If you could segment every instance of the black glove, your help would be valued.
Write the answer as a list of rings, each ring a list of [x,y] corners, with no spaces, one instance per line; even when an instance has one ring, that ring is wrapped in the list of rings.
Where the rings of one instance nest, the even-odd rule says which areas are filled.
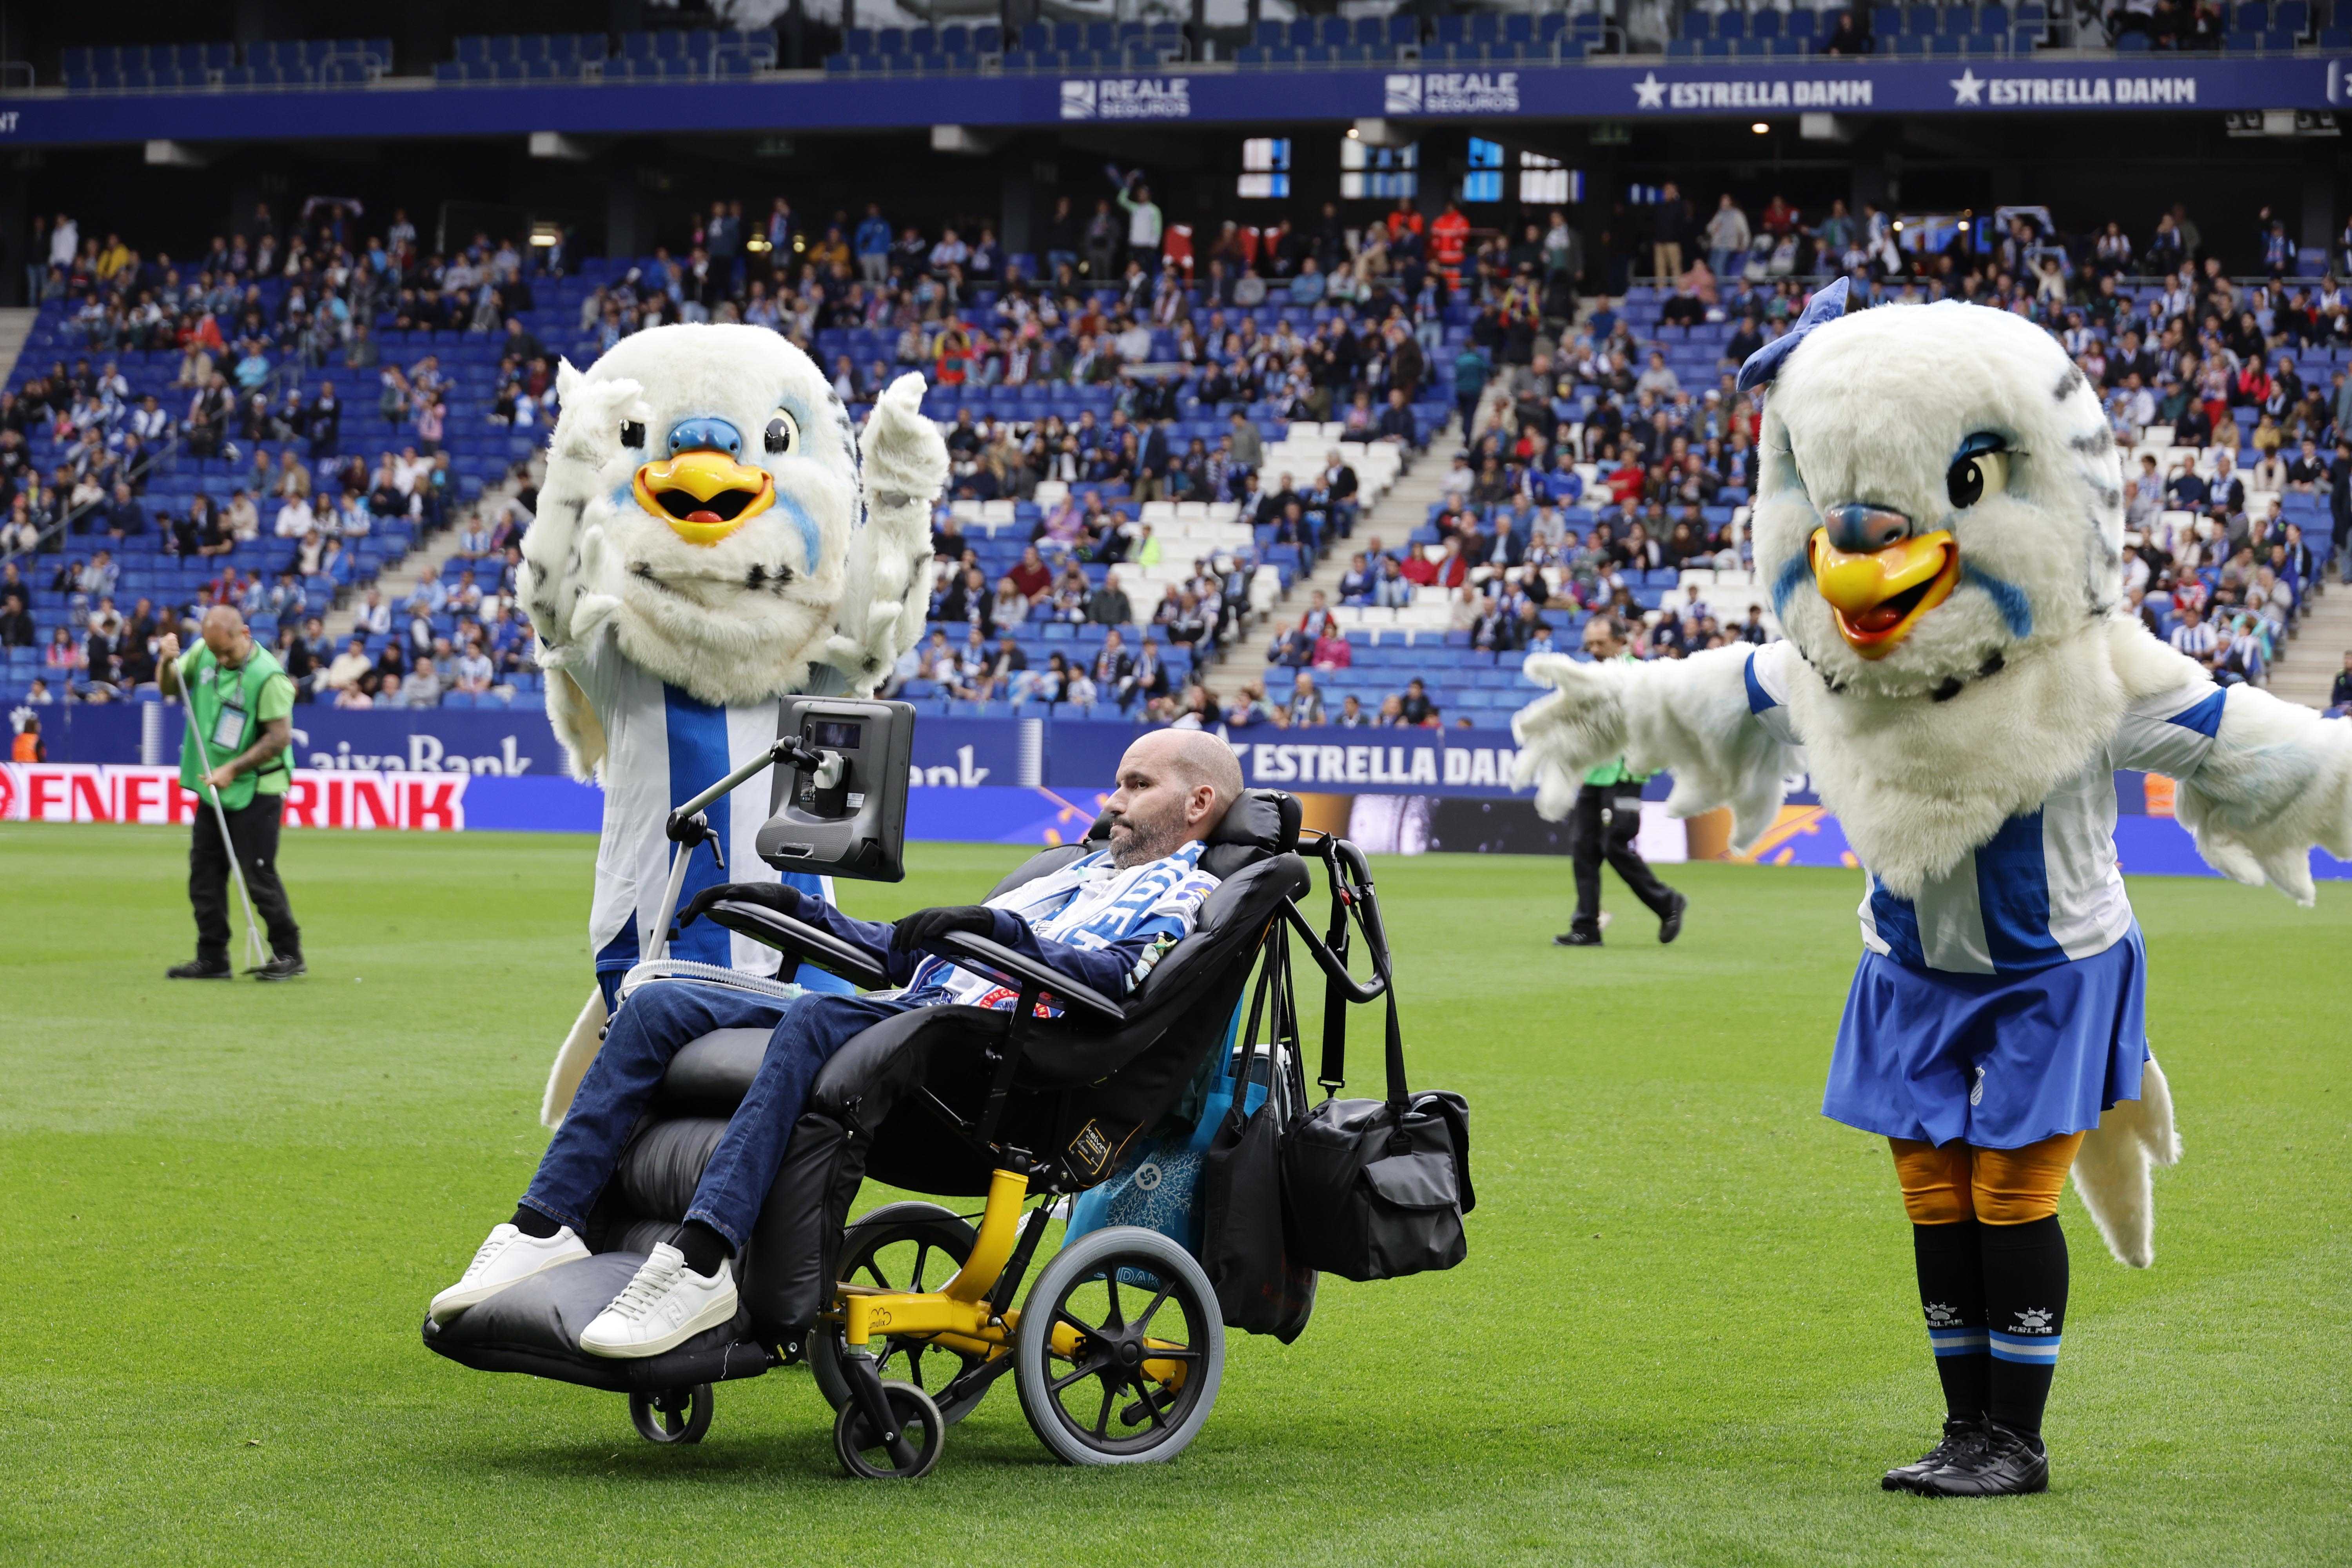
[[[917,911],[894,922],[890,944],[893,950],[903,952],[927,948],[940,937],[957,931],[989,935],[994,932],[996,911],[986,906],[946,906]]]
[[[778,882],[718,884],[698,891],[679,913],[676,924],[680,929],[690,925],[717,903],[730,901],[760,905],[788,916],[799,917],[803,895],[795,888]]]

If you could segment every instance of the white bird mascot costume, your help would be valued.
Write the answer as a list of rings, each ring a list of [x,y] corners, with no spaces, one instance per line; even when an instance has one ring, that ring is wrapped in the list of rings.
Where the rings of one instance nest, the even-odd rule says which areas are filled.
[[[558,1122],[595,1050],[619,981],[665,934],[654,930],[668,868],[667,814],[773,743],[785,694],[867,693],[920,634],[930,584],[930,511],[949,473],[945,443],[920,410],[923,377],[907,374],[885,392],[866,424],[861,449],[844,405],[810,358],[773,331],[749,326],[684,324],[633,334],[581,374],[563,363],[557,378],[561,402],[536,518],[523,539],[520,595],[541,645],[550,720],[579,778],[599,777],[606,794],[590,926],[598,983],[551,1072],[541,1120]],[[775,879],[753,850],[769,795],[751,786],[721,804],[727,871],[698,854],[680,899],[716,881]],[[771,974],[772,952],[701,921],[672,945],[671,956]],[[820,878],[793,875],[794,885],[829,895]]]
[[[2352,728],[2243,685],[2218,688],[2203,669],[2120,614],[2123,506],[2118,454],[2095,391],[2043,330],[2000,311],[1952,302],[1846,313],[1842,280],[1741,370],[1741,390],[1765,387],[1752,548],[1787,640],[1637,665],[1531,657],[1528,674],[1556,689],[1520,712],[1518,781],[1553,819],[1567,813],[1585,770],[1623,752],[1635,770],[1673,770],[1675,816],[1729,805],[1742,847],[1775,820],[1787,774],[1806,769],[1866,868],[1860,958],[1831,1064],[1823,1113],[1888,1139],[1914,1236],[1921,1301],[1948,1410],[1943,1442],[1883,1484],[1935,1495],[1993,1495],[2047,1488],[2041,1420],[2061,1342],[2068,1274],[2057,1201],[2068,1169],[2111,1250],[2134,1268],[2153,1260],[2150,1166],[2178,1157],[2169,1095],[2145,1038],[2145,951],[2115,858],[2113,769],[2153,770],[2177,780],[2176,815],[2224,874],[2311,902],[2310,847],[2352,858]]]

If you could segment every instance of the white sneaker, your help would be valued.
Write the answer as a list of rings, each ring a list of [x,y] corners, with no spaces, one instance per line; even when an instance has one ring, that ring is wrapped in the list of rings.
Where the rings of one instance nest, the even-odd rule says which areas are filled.
[[[579,1345],[588,1353],[614,1358],[641,1358],[663,1353],[705,1330],[729,1322],[735,1315],[739,1297],[730,1264],[722,1263],[715,1278],[707,1279],[685,1268],[681,1251],[667,1243],[657,1245],[625,1289],[583,1332]]]
[[[509,1222],[495,1226],[457,1283],[437,1294],[429,1304],[428,1314],[435,1323],[445,1323],[470,1307],[541,1271],[592,1256],[583,1241],[568,1227],[560,1228],[552,1237],[530,1237]]]

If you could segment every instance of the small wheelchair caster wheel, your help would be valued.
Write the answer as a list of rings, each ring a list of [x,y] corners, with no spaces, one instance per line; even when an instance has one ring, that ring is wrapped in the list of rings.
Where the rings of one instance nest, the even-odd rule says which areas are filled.
[[[845,1470],[853,1477],[870,1479],[919,1479],[935,1468],[942,1452],[947,1424],[934,1400],[920,1389],[904,1382],[887,1381],[881,1384],[899,1429],[900,1445],[906,1462],[875,1432],[854,1399],[837,1412],[835,1432],[835,1451]]]
[[[1122,1226],[1088,1233],[1058,1254],[1041,1272],[1021,1311],[1015,1336],[1015,1382],[1024,1413],[1039,1439],[1066,1464],[1105,1465],[1158,1462],[1172,1458],[1192,1442],[1213,1406],[1222,1375],[1223,1343],[1222,1315],[1213,1287],[1187,1249],[1154,1230]]]
[[[645,1439],[658,1444],[695,1444],[703,1439],[713,1415],[713,1393],[708,1383],[650,1393],[634,1393],[629,1395],[629,1409],[634,1426]]]
[[[877,1207],[845,1230],[838,1269],[842,1281],[887,1290],[922,1291],[940,1288],[963,1266],[977,1237],[972,1226],[948,1209],[925,1202],[901,1202]],[[948,1425],[956,1424],[978,1405],[987,1388],[950,1397],[953,1381],[986,1363],[986,1357],[935,1343],[924,1337],[885,1337],[874,1343],[878,1376],[912,1383],[932,1395]],[[850,1386],[841,1363],[846,1352],[840,1323],[820,1321],[807,1338],[805,1357],[820,1392],[836,1412],[850,1401]]]

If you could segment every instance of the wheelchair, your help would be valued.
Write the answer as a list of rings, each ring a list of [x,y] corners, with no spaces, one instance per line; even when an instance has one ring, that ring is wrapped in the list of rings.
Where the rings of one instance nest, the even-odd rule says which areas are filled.
[[[849,1041],[818,1075],[754,1230],[737,1259],[740,1304],[735,1319],[654,1358],[605,1360],[580,1351],[578,1336],[682,1219],[704,1165],[762,1058],[768,1030],[719,1029],[682,1047],[588,1222],[589,1258],[535,1276],[424,1332],[427,1347],[472,1369],[537,1375],[626,1394],[635,1428],[653,1443],[695,1443],[710,1426],[714,1386],[804,1361],[835,1411],[834,1447],[845,1471],[863,1479],[918,1478],[936,1467],[949,1429],[1009,1374],[1031,1428],[1059,1461],[1080,1466],[1166,1461],[1184,1450],[1212,1414],[1224,1366],[1224,1327],[1215,1289],[1185,1246],[1150,1228],[1108,1226],[1070,1240],[1023,1287],[1060,1201],[1108,1179],[1238,1032],[1244,989],[1261,957],[1287,980],[1287,929],[1304,934],[1339,1007],[1381,995],[1388,960],[1364,858],[1342,839],[1301,832],[1299,802],[1280,791],[1249,790],[1234,802],[1209,839],[1200,864],[1221,879],[1189,933],[1125,1003],[1093,992],[980,935],[953,933],[938,951],[999,983],[1015,1002],[1009,1011],[945,1005],[888,1018]],[[819,929],[758,906],[721,902],[710,917],[782,952],[785,977],[807,962],[870,990],[887,983],[864,954]],[[983,1200],[977,1226],[943,1204],[897,1201],[847,1223],[853,1200],[866,1177],[913,1192]],[[1108,837],[1099,819],[1083,841],[1042,851],[997,885],[991,898],[1066,865]],[[1329,933],[1319,941],[1297,907],[1313,887],[1309,860],[1325,865],[1333,899]],[[1376,977],[1360,984],[1346,972],[1350,911],[1375,954]]]

